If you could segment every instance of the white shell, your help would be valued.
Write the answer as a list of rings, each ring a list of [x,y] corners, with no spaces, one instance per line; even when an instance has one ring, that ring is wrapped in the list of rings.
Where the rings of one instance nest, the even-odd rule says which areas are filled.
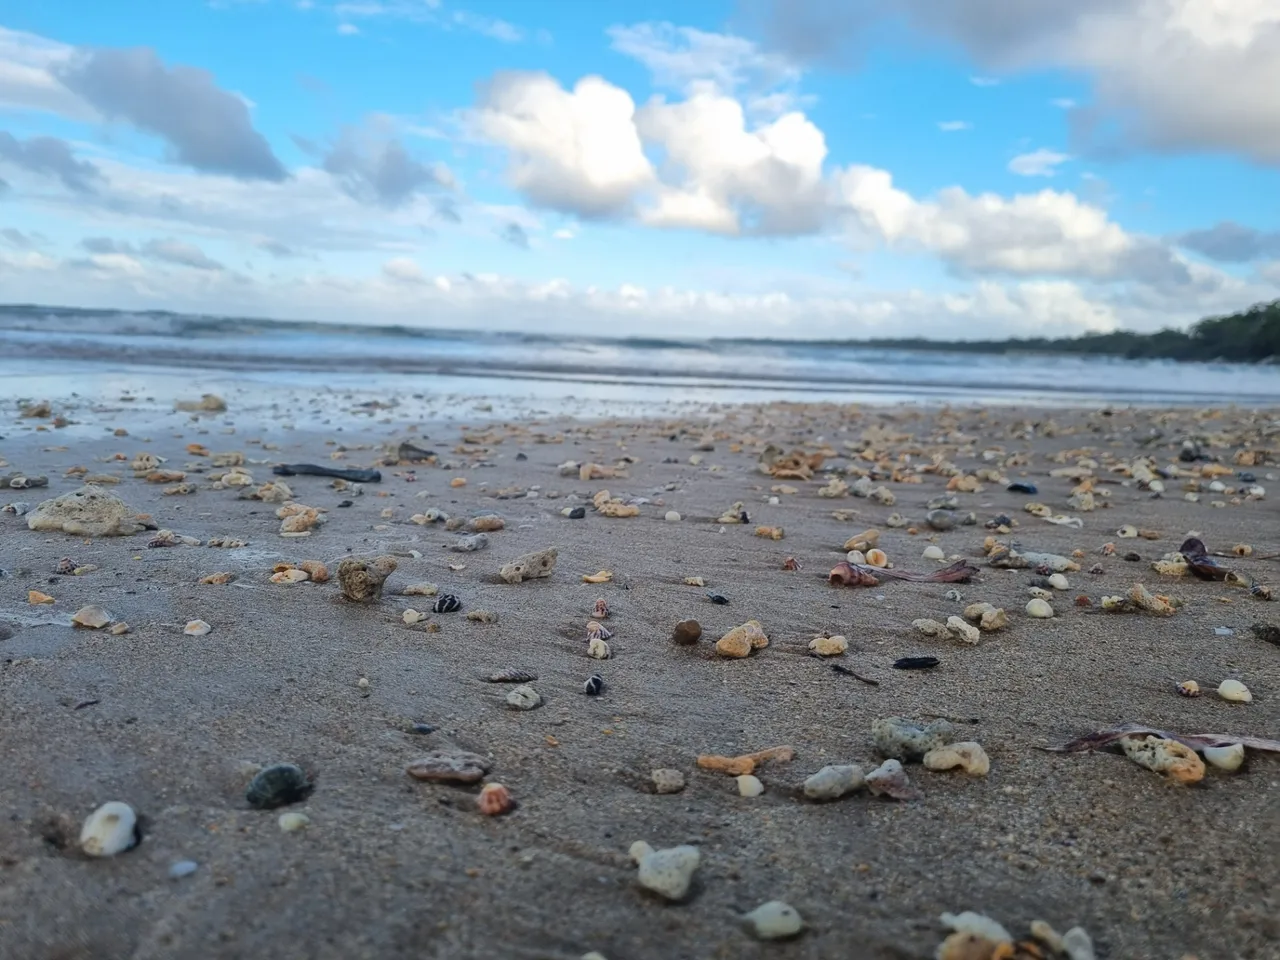
[[[754,797],[758,796],[764,792],[764,785],[758,778],[753,775],[748,774],[735,777],[740,795],[744,797]]]
[[[1067,577],[1061,573],[1054,573],[1047,578],[1048,582],[1053,589],[1061,591],[1068,589],[1070,585]]]
[[[862,769],[856,765],[828,765],[804,781],[803,790],[806,797],[813,800],[824,801],[834,800],[863,786],[865,781]]]
[[[285,832],[295,832],[303,829],[310,824],[310,818],[300,812],[287,812],[280,815],[278,819],[278,824],[281,830]]]
[[[672,509],[665,514],[665,520],[669,522],[679,522],[682,518],[680,513]]]
[[[185,635],[192,636],[203,636],[208,634],[212,629],[211,625],[204,621],[196,619],[187,623],[183,631]]]
[[[922,559],[935,560],[941,560],[945,559],[945,554],[943,550],[936,545],[930,545],[923,550]]]
[[[1028,616],[1043,619],[1052,618],[1055,614],[1052,606],[1045,600],[1037,597],[1030,600],[1027,604],[1025,609]]]
[[[1243,765],[1245,758],[1245,747],[1241,744],[1237,743],[1222,747],[1208,747],[1203,750],[1204,760],[1216,768],[1231,772],[1238,770]]]
[[[137,819],[134,810],[126,803],[115,801],[103,804],[84,821],[79,840],[81,848],[87,855],[95,857],[110,857],[129,849],[135,845]]]
[[[785,939],[799,934],[804,928],[803,920],[793,906],[781,901],[769,901],[742,917],[752,932],[758,939],[765,940]]]
[[[1252,701],[1252,694],[1241,681],[1233,679],[1226,679],[1219,685],[1217,692],[1222,699],[1232,702],[1248,703]]]

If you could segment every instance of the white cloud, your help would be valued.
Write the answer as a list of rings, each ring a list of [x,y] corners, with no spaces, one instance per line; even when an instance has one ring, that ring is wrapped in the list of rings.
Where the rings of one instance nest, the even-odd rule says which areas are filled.
[[[999,85],[1002,82],[997,78],[982,76],[971,76],[969,79],[972,85],[980,87],[991,87]]]
[[[590,217],[614,217],[629,211],[636,191],[651,184],[655,173],[643,150],[635,122],[636,105],[627,92],[594,75],[582,79],[568,92],[549,76],[541,73],[502,73],[489,82],[479,107],[469,115],[477,134],[508,149],[510,159],[509,174],[512,184],[537,205]]]
[[[1028,177],[1053,177],[1057,172],[1058,166],[1072,159],[1069,155],[1042,148],[1034,151],[1016,156],[1008,163],[1008,169],[1018,175]]]
[[[1054,106],[1064,110],[1069,110],[1075,108],[1077,105],[1077,101],[1071,98],[1054,98],[1049,102]]]
[[[385,262],[382,267],[382,271],[385,277],[397,283],[417,284],[426,283],[426,278],[417,262],[408,257],[395,257]]]
[[[577,235],[572,229],[565,228],[561,228],[554,231],[552,235],[554,239],[561,240],[573,240]]]
[[[0,108],[46,111],[77,119],[93,119],[96,115],[94,109],[65,87],[54,75],[54,70],[70,61],[74,53],[74,47],[32,34],[0,27]]]
[[[970,122],[959,120],[952,120],[948,121],[939,121],[937,125],[939,129],[945,132],[957,132],[970,130],[974,126]]]
[[[656,84],[667,89],[685,92],[710,84],[720,93],[731,93],[743,87],[765,90],[784,84],[792,84],[799,80],[800,71],[785,58],[777,54],[762,52],[755,42],[733,35],[707,32],[689,27],[677,27],[669,23],[648,22],[627,26],[614,26],[607,30],[615,50],[640,62],[650,70]]]
[[[354,24],[345,22],[338,25],[337,32],[341,35],[347,36],[358,35],[360,32],[359,27]]]

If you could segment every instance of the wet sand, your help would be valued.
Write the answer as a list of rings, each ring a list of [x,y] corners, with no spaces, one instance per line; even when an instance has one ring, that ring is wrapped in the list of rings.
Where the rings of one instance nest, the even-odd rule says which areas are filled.
[[[1180,787],[1114,753],[1059,755],[1036,749],[1129,719],[1180,732],[1280,736],[1280,648],[1253,637],[1252,623],[1280,623],[1280,608],[1220,583],[1160,577],[1149,566],[1195,530],[1214,551],[1251,543],[1255,556],[1221,562],[1280,591],[1278,507],[1276,415],[1143,411],[917,410],[776,405],[666,422],[408,424],[395,415],[343,433],[232,429],[233,412],[143,427],[114,412],[74,411],[84,428],[68,439],[28,418],[5,423],[1,471],[49,475],[48,490],[2,490],[0,501],[38,501],[78,488],[72,465],[121,477],[109,490],[182,536],[240,536],[248,548],[146,547],[153,534],[89,540],[28,530],[25,516],[0,517],[0,732],[0,955],[17,958],[577,958],[594,949],[610,960],[698,958],[928,958],[945,936],[939,913],[978,910],[1023,936],[1032,920],[1086,928],[1104,959],[1280,957],[1280,758],[1251,754],[1244,770]],[[986,778],[906,768],[924,798],[904,804],[860,792],[824,805],[799,799],[794,788],[827,763],[878,764],[869,729],[878,716],[948,717],[992,756]],[[304,540],[279,537],[275,507],[209,487],[210,460],[185,453],[187,443],[244,453],[257,483],[280,461],[367,467],[405,438],[458,465],[392,466],[354,498],[318,476],[287,479],[298,502],[327,510],[328,522]],[[969,473],[1025,453],[1005,474],[1040,486],[1033,499],[991,483],[956,498],[979,522],[937,534],[924,527],[925,502],[944,493],[948,477],[925,472],[919,485],[885,480],[897,503],[817,495],[830,474],[876,466],[859,454],[871,445],[906,471],[939,455]],[[1105,468],[1143,454],[1176,468],[1180,440],[1206,436],[1205,454],[1258,477],[1269,497],[1239,501],[1206,491],[1189,503],[1176,477],[1158,500]],[[851,590],[826,583],[848,537],[874,526],[897,569],[937,570],[920,552],[932,542],[981,569],[956,603],[945,584],[898,582]],[[1085,554],[1051,621],[1026,617],[1030,571],[991,570],[982,558],[983,522],[1003,512],[1019,521],[1013,537],[1027,550]],[[520,805],[502,818],[478,814],[474,788],[418,783],[404,767],[427,751],[451,746],[485,754]],[[271,584],[273,563],[387,553],[400,563],[378,604],[343,603],[336,583]],[[289,834],[243,799],[254,765],[297,762],[315,776],[307,829]],[[640,890],[626,850],[634,840],[700,846],[703,860],[689,901],[669,905]],[[75,849],[79,823],[106,800],[125,800],[143,816],[143,843],[113,859],[89,860]],[[979,599],[1008,609],[1012,625],[972,646],[920,636],[912,619],[944,619]],[[695,768],[697,753],[737,754],[781,744],[795,747],[795,760],[762,766],[763,796],[740,798],[733,778]],[[497,512],[507,523],[480,553],[447,552],[459,534],[409,521],[431,506],[456,517]],[[809,928],[790,943],[756,943],[737,916],[772,898],[793,904]],[[1074,480],[1047,474],[1086,455],[1098,459],[1109,508],[1078,514],[1066,505]],[[775,480],[756,468],[764,445],[835,452],[811,480]],[[1174,617],[1097,613],[1096,602],[1140,582],[1185,604]],[[167,458],[199,491],[174,497],[133,476],[128,461],[143,451]],[[715,657],[712,644],[727,629],[756,618],[772,643],[743,661]],[[506,708],[507,687],[480,678],[507,667],[531,670],[545,705],[527,713]],[[552,578],[512,585],[496,577],[502,563],[552,545],[561,552]],[[432,602],[399,591],[422,580],[460,597],[464,610],[406,626],[401,612]],[[611,660],[588,659],[585,628],[597,596],[610,605]],[[124,636],[68,627],[70,614],[95,602],[132,627]],[[628,478],[585,482],[556,468],[567,459],[613,466],[626,456]],[[638,518],[605,518],[589,502],[600,489],[642,502]],[[824,632],[847,636],[851,650],[832,662],[808,656],[807,641]],[[1082,529],[1053,525],[1022,511],[1029,498],[1082,519]],[[686,773],[683,793],[653,794],[649,772],[666,766]],[[1228,676],[1247,683],[1254,702],[1231,705],[1212,692]],[[705,628],[698,646],[674,646],[670,628],[690,616]],[[942,660],[932,671],[894,671],[894,659],[927,653]],[[1238,468],[1232,460],[1245,447],[1272,449],[1270,464]],[[1160,532],[1160,540],[1116,540],[1124,523]],[[746,505],[749,526],[715,522],[737,500]],[[61,557],[99,568],[78,577],[53,573]],[[214,627],[206,637],[183,636],[182,624],[199,617]],[[916,522],[918,535],[884,525],[895,511]],[[1105,542],[1142,555],[1139,563],[1099,553]],[[757,523],[785,527],[781,542],[753,536]],[[581,692],[593,672],[608,684],[598,699]],[[237,574],[227,586],[197,583],[215,570]],[[1174,692],[1188,678],[1205,688],[1196,700]],[[196,861],[193,875],[170,880],[171,864]],[[832,670],[834,661],[880,683],[876,687]],[[32,588],[55,597],[53,606],[27,604]],[[496,624],[465,620],[474,609],[497,613]],[[690,575],[731,601],[713,605]],[[580,579],[603,568],[615,575],[601,586]],[[514,487],[539,496],[494,499]],[[560,513],[585,504],[584,520]]]

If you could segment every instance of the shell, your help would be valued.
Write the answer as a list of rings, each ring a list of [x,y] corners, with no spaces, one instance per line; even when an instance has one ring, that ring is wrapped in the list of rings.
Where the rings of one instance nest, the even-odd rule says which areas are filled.
[[[587,655],[595,659],[609,659],[611,656],[611,651],[608,644],[603,638],[597,636],[589,639],[587,650]]]
[[[1193,783],[1202,780],[1205,774],[1204,764],[1195,751],[1177,741],[1151,736],[1124,737],[1120,742],[1123,752],[1133,761],[1155,772],[1168,774],[1170,778],[1180,783]]]
[[[607,602],[604,598],[598,598],[595,602],[593,610],[593,618],[596,620],[603,620],[609,618],[610,612]]]
[[[582,581],[586,583],[595,584],[607,583],[613,579],[613,575],[612,571],[603,569],[594,574],[582,576]]]
[[[316,560],[305,560],[298,564],[299,569],[307,572],[313,582],[320,583],[327,582],[330,577],[328,569],[324,563]]]
[[[1253,698],[1250,691],[1241,681],[1234,679],[1225,679],[1217,689],[1218,694],[1222,699],[1232,702],[1251,703]]]
[[[203,636],[208,634],[212,629],[211,625],[202,620],[197,619],[188,622],[183,629],[183,633],[188,636]]]
[[[235,574],[231,572],[217,572],[204,576],[198,582],[203,585],[223,585],[232,582],[235,578]]]
[[[477,798],[477,806],[481,813],[487,816],[498,816],[506,813],[514,808],[515,802],[508,788],[499,783],[489,783],[484,786]]]
[[[438,597],[433,604],[432,609],[436,613],[450,613],[458,611],[462,607],[462,603],[455,595],[445,594]]]
[[[523,684],[538,680],[537,674],[522,670],[512,669],[494,672],[485,677],[486,682],[495,683],[514,683]]]
[[[867,563],[871,566],[880,568],[884,568],[888,566],[888,561],[887,554],[882,550],[876,548],[866,552]]]
[[[605,684],[603,678],[597,674],[593,674],[584,682],[584,694],[591,696],[598,696],[603,692]]]
[[[294,803],[304,799],[312,792],[313,785],[303,770],[295,764],[282,763],[268,766],[257,773],[247,787],[245,796],[248,803],[256,809],[270,809]]]
[[[721,594],[713,592],[708,592],[706,595],[709,600],[714,604],[719,605],[728,605],[730,602],[728,598]]]
[[[1201,690],[1199,684],[1193,680],[1189,680],[1178,683],[1177,690],[1178,694],[1184,697],[1192,698],[1201,696]]]
[[[968,741],[948,745],[933,749],[924,755],[923,762],[927,769],[937,771],[948,770],[958,766],[971,776],[984,776],[990,771],[990,761],[984,749],[976,742]]]
[[[61,575],[73,575],[75,570],[78,565],[71,558],[65,557],[60,559],[55,568],[54,572]]]
[[[78,610],[72,619],[74,625],[80,627],[91,629],[100,629],[108,625],[111,621],[111,616],[99,605],[87,605]]]
[[[782,569],[789,571],[797,571],[803,568],[801,564],[795,557],[787,557],[782,564]]]
[[[484,756],[464,751],[437,750],[411,762],[405,770],[414,779],[432,782],[473,783],[479,781],[491,769],[491,762]]]
[[[84,853],[93,857],[110,857],[136,846],[139,839],[137,828],[137,817],[133,809],[126,803],[114,801],[103,804],[84,821],[79,838],[79,844]]]

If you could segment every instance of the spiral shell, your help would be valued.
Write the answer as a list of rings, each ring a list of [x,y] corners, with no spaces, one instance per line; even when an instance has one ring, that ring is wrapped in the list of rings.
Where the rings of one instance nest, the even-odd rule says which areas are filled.
[[[1189,680],[1178,683],[1177,690],[1179,695],[1190,698],[1201,696],[1201,690],[1197,682],[1193,680]]]
[[[462,606],[461,602],[455,595],[445,594],[437,598],[432,607],[433,612],[438,613],[449,613],[458,611]]]
[[[64,557],[59,560],[54,572],[63,575],[73,575],[77,565],[70,557]]]
[[[504,814],[514,808],[515,802],[507,788],[499,783],[489,783],[484,786],[477,798],[477,806],[482,814],[489,816],[496,816]]]
[[[587,622],[587,640],[606,640],[612,637],[613,633],[597,621],[593,620]]]

